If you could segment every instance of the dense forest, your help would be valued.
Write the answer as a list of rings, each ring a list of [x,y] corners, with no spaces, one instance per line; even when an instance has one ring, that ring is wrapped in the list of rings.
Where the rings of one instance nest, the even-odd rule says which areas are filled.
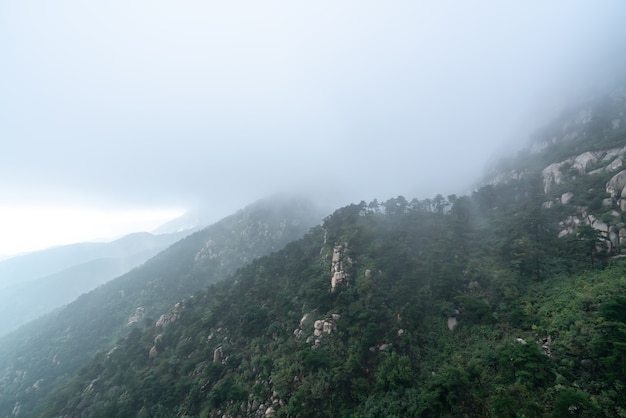
[[[588,243],[583,239],[554,239],[548,209],[535,214],[524,200],[509,199],[506,193],[496,193],[491,207],[480,207],[487,189],[470,198],[437,198],[432,201],[406,201],[402,196],[382,203],[352,205],[339,210],[305,237],[272,256],[259,259],[229,279],[180,302],[171,311],[167,321],[136,329],[113,350],[101,354],[64,388],[54,393],[43,416],[314,416],[620,416],[626,403],[622,389],[625,363],[626,264],[602,257],[592,261],[587,257]],[[338,271],[342,280],[330,282]]]

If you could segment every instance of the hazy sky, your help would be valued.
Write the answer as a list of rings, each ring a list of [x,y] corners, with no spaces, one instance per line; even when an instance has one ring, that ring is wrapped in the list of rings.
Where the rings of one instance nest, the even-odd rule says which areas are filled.
[[[211,207],[217,218],[266,195],[279,191],[312,188],[337,204],[402,195],[421,198],[465,192],[497,150],[510,148],[567,102],[614,81],[615,71],[624,60],[626,2],[620,1],[315,1],[120,1],[92,2],[73,0],[51,1],[0,1],[0,255],[58,243],[120,234],[120,218],[125,218],[124,229],[134,229],[137,214],[156,223],[200,202]],[[13,234],[23,234],[20,246]]]

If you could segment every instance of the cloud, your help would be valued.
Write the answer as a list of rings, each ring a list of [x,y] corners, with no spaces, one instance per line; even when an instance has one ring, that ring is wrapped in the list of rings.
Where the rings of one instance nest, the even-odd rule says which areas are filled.
[[[81,201],[92,204],[131,207],[189,206],[206,201],[222,214],[262,196],[285,189],[315,188],[333,190],[338,203],[401,194],[420,197],[466,191],[495,150],[517,144],[564,103],[615,83],[623,63],[624,33],[621,20],[626,4],[616,0],[599,4],[582,1],[524,2],[377,2],[327,1],[304,3],[281,1],[257,2],[144,1],[95,3],[68,0],[47,4],[25,1],[0,4],[0,49],[4,63],[0,71],[0,135],[4,143],[0,158],[0,194],[12,203]]]
[[[62,245],[95,240],[111,240],[119,237],[131,231],[150,231],[176,216],[180,216],[185,211],[179,210],[143,210],[97,209],[80,207],[29,206],[25,207],[0,207],[0,229],[4,236],[11,237],[11,240],[0,239],[0,254],[11,255],[45,248],[57,245]],[[54,222],[49,221],[54,218]]]

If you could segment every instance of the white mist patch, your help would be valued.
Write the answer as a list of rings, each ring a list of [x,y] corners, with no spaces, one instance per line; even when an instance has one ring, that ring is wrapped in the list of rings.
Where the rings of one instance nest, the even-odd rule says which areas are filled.
[[[50,247],[88,241],[108,241],[133,232],[150,231],[164,223],[183,214],[186,210],[178,208],[157,208],[105,209],[82,207],[45,206],[0,206],[0,254],[11,255],[38,250]]]

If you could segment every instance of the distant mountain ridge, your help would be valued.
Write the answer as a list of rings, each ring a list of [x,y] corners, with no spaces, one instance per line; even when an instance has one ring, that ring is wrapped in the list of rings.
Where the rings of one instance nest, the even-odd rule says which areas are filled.
[[[223,279],[243,265],[280,248],[303,235],[313,226],[319,224],[325,214],[308,200],[276,196],[255,203],[218,222],[179,241],[146,263],[82,296],[65,307],[28,324],[0,339],[0,417],[12,416],[16,406],[22,416],[34,416],[46,394],[63,383],[81,368],[100,350],[109,350],[119,337],[127,334],[133,328],[156,320],[178,301],[215,282]]]
[[[20,326],[73,300],[81,294],[87,292],[141,264],[189,233],[187,230],[178,233],[157,235],[146,233],[133,233],[108,243],[80,243],[43,250],[19,256],[0,262],[0,317],[5,319],[0,323],[0,337]]]
[[[187,230],[194,232],[203,228],[214,222],[213,218],[205,209],[196,208],[188,211],[182,215],[160,226],[152,231],[153,234],[161,234],[174,233]]]
[[[191,232],[181,231],[174,234],[165,234],[157,235],[145,232],[132,233],[110,242],[86,242],[54,247],[8,258],[0,262],[0,289],[11,285],[41,278],[93,260],[105,258],[124,258],[137,253],[154,251],[154,254]]]

